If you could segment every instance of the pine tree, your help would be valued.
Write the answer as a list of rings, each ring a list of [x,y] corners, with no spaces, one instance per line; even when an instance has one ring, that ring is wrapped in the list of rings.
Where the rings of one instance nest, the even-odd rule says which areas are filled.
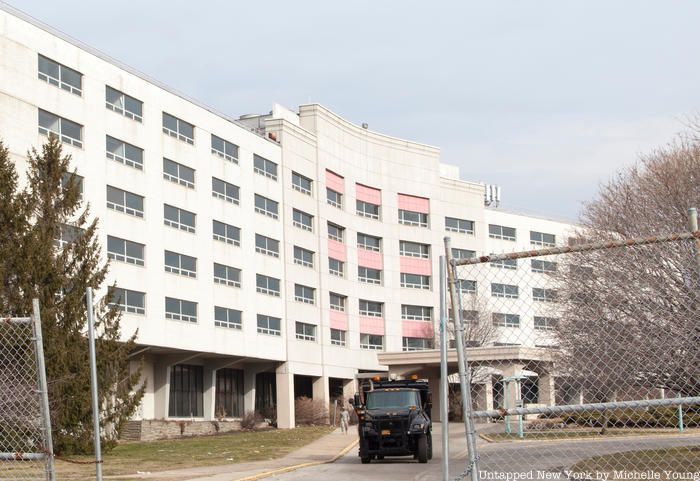
[[[29,226],[28,205],[28,199],[26,195],[18,192],[18,176],[9,157],[9,152],[0,140],[0,292],[0,305],[6,307],[0,310],[0,314],[9,315],[20,315],[16,310],[17,302],[17,268],[16,263],[18,259],[16,248],[22,238],[26,233]]]
[[[0,274],[2,281],[0,296],[0,312],[25,314],[31,311],[32,298],[38,298],[40,303],[54,447],[56,453],[70,454],[91,452],[92,448],[90,377],[86,331],[87,326],[85,295],[87,286],[96,290],[104,283],[108,270],[108,263],[103,262],[97,235],[98,219],[90,219],[89,208],[82,206],[81,189],[75,172],[69,172],[70,156],[62,156],[62,147],[57,137],[51,136],[39,153],[33,148],[28,154],[27,188],[18,191],[16,173],[6,150],[0,150],[0,223],[9,227],[0,239]],[[135,411],[143,394],[143,387],[138,387],[141,374],[140,369],[131,372],[129,355],[135,346],[136,332],[124,342],[120,342],[120,311],[108,302],[115,286],[111,286],[106,297],[95,305],[96,350],[102,437],[106,448],[112,446],[124,424]]]

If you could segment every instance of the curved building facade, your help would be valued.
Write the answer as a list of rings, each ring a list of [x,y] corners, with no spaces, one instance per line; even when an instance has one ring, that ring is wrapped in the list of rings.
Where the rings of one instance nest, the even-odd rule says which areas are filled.
[[[458,168],[441,163],[439,148],[383,135],[353,124],[318,104],[302,105],[295,113],[275,104],[270,114],[233,119],[210,109],[3,5],[0,9],[0,134],[20,172],[26,169],[26,151],[45,142],[50,132],[60,136],[83,183],[84,198],[100,221],[100,239],[106,259],[111,259],[110,277],[120,288],[114,300],[123,310],[123,334],[139,331],[135,361],[143,358],[146,393],[138,416],[144,419],[193,419],[238,418],[248,411],[275,406],[280,427],[294,426],[294,398],[303,395],[325,400],[352,392],[355,373],[386,369],[377,362],[377,353],[432,349],[438,315],[438,262],[447,234],[460,256],[531,248],[527,230],[550,233],[562,242],[571,225],[484,208],[484,185],[460,180]],[[524,234],[511,239],[489,238],[489,225],[506,225]]]

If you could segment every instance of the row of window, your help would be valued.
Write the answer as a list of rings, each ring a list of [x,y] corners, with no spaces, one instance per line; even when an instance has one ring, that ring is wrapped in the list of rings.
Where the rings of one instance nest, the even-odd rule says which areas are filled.
[[[512,241],[516,241],[516,229],[512,227],[502,226],[501,225],[489,224],[489,237],[491,238]],[[549,247],[554,247],[556,244],[556,236],[553,234],[544,233],[535,231],[530,231],[530,242],[532,246]]]
[[[122,288],[114,288],[111,303],[122,311],[137,314],[145,314],[145,293]],[[165,318],[170,319],[196,323],[198,319],[198,303],[191,301],[169,297],[165,297]],[[242,311],[220,306],[214,306],[214,326],[235,329],[242,329]],[[258,331],[268,334],[280,335],[280,319],[264,315],[258,313],[257,317],[258,325]]]
[[[510,298],[519,298],[519,287],[515,285],[496,283],[491,283],[491,294],[493,297]],[[534,301],[545,302],[557,302],[558,292],[556,289],[542,288],[532,288],[532,298]]]
[[[401,256],[422,258],[426,259],[430,257],[430,244],[425,244],[416,242],[399,240],[399,253]],[[378,252],[382,251],[383,238],[359,232],[357,234],[357,247],[367,250]],[[313,216],[297,209],[293,209],[293,224],[298,227],[304,230],[313,231]],[[328,238],[343,243],[345,239],[345,228],[329,221],[327,221],[327,228]],[[456,259],[462,259],[471,258],[477,255],[475,251],[464,249],[452,248],[452,256]]]
[[[116,237],[108,236],[107,243],[107,249],[109,258],[114,260],[136,265],[143,266],[145,262],[145,245]],[[240,228],[217,220],[212,220],[212,237],[216,240],[240,247],[241,232]],[[279,257],[280,241],[255,233],[255,248],[256,252],[274,257]],[[314,252],[294,245],[294,263],[307,267],[314,268]],[[381,284],[381,270],[358,266],[358,279],[362,282],[373,284]],[[179,225],[183,219],[188,227],[195,228],[194,217],[172,211],[172,206],[168,206],[168,215],[165,219],[167,225]],[[403,274],[401,280],[402,286],[409,287],[416,285],[426,289],[430,289],[430,276],[416,276],[412,274]],[[129,209],[139,213],[139,203],[131,199],[131,204],[126,204],[128,197],[124,196],[124,206],[120,203],[123,198],[113,198],[109,207],[115,210],[124,211]],[[345,277],[345,262],[329,257],[329,272],[340,277]],[[412,255],[413,251],[402,251],[402,255]],[[358,233],[358,238],[365,235]],[[458,251],[471,252],[458,249]],[[468,286],[464,286],[465,292]]]
[[[428,228],[429,224],[429,214],[403,209],[398,209],[398,220],[399,224],[422,227]],[[445,229],[449,231],[474,235],[474,221],[449,217],[445,217]],[[365,217],[378,220],[380,219],[380,205],[366,201],[356,200],[356,214]],[[326,193],[326,199],[328,204],[339,209],[343,209],[343,194],[327,186]],[[309,190],[312,180],[308,179],[309,183]]]
[[[38,78],[50,84],[82,97],[82,74],[75,70],[38,53]],[[105,89],[105,104],[106,108],[138,122],[143,122],[143,101],[135,98],[107,85]],[[162,112],[162,128],[164,133],[190,144],[194,144],[194,125],[165,112]],[[212,134],[211,139],[211,152],[231,162],[238,163],[238,146],[232,143]],[[59,123],[65,122],[81,129],[74,129],[66,133],[67,138],[78,142],[77,146],[82,146],[81,130],[82,126],[61,117]],[[267,168],[262,169],[267,176]],[[60,134],[60,129],[56,133]]]
[[[198,318],[198,303],[177,298],[165,297],[165,318],[170,319],[196,323]],[[138,314],[145,314],[145,293],[116,287],[113,292],[112,303],[123,311]],[[214,307],[214,322],[216,326],[234,329],[242,329],[242,311],[219,306]],[[281,332],[281,319],[276,317],[261,314],[257,314],[257,328],[260,333],[279,336]],[[520,314],[492,313],[492,324],[497,327],[519,328],[521,321]],[[383,304],[372,301],[360,300],[360,314],[365,316],[382,317]],[[296,338],[304,340],[316,341],[316,325],[296,322]],[[533,327],[537,330],[554,330],[558,323],[558,318],[544,316],[533,316]],[[432,309],[424,306],[409,306],[403,305],[402,310],[402,318],[410,318],[411,313],[423,312],[423,315],[430,315],[427,310]],[[345,345],[345,332],[335,329],[331,329],[331,343],[338,345]],[[476,311],[466,311],[465,319],[469,320],[477,315]],[[383,347],[383,343],[360,342],[362,344],[370,344]],[[361,334],[367,341],[373,335]],[[368,349],[373,347],[364,347]]]
[[[510,298],[519,298],[519,287],[516,285],[497,283],[491,283],[491,295],[495,297]],[[546,288],[532,288],[532,298],[534,301],[549,302],[557,302],[558,294],[556,289]],[[462,293],[477,293],[477,284],[476,280],[456,279],[456,289]]]
[[[500,313],[492,313],[492,322],[494,326],[499,327],[517,328],[521,327],[521,320],[520,315],[516,314]],[[543,330],[547,331],[556,329],[559,320],[557,318],[545,316],[533,316],[533,326],[535,330]]]
[[[517,328],[521,327],[521,316],[517,314],[495,312],[490,315],[492,324],[497,327],[512,327]],[[535,330],[552,330],[556,328],[559,322],[558,318],[547,316],[533,316],[533,326]],[[482,318],[482,314],[477,310],[470,310],[464,309],[462,312],[462,318],[466,323],[475,322],[481,322]],[[452,309],[448,309],[448,318],[452,320]]]
[[[532,272],[541,273],[555,273],[558,267],[556,262],[539,259],[531,259],[530,262]],[[518,259],[503,259],[501,260],[491,261],[490,264],[492,267],[512,270],[516,270],[518,267]]]
[[[107,198],[107,208],[140,218],[144,218],[144,209],[145,197],[107,184],[106,188]],[[177,207],[164,204],[165,225],[180,229],[194,234],[196,230],[196,213],[191,212]],[[212,195],[235,204],[239,204],[239,188],[220,179],[212,178]],[[255,193],[255,211],[276,219],[278,215],[278,203]]]
[[[82,125],[53,113],[39,109],[39,132],[45,135],[52,133],[58,136],[64,142],[82,149]],[[143,149],[127,142],[107,135],[106,139],[107,149],[107,157],[139,170],[143,170],[144,164],[144,153]],[[136,100],[110,87],[106,87],[106,108],[141,122],[141,109],[136,107]],[[163,132],[192,144],[193,140],[190,136],[193,126],[163,111]],[[238,160],[238,146],[211,133],[211,153],[237,164]],[[254,171],[276,180],[277,176],[277,164],[254,153]]]
[[[144,253],[145,245],[108,235],[108,258],[136,265],[144,265],[145,259]],[[187,255],[165,250],[164,255],[164,271],[188,277],[197,278],[197,259]],[[214,282],[234,287],[241,287],[241,270],[235,267],[214,263]],[[256,281],[256,287],[259,292],[275,296],[280,296],[279,288],[280,284],[279,279],[257,274]],[[515,285],[496,283],[491,283],[491,295],[495,297],[508,298],[519,298],[519,287]],[[401,273],[401,287],[409,287],[430,288],[430,276],[421,276]],[[315,288],[295,283],[295,301],[315,304]],[[256,250],[274,254],[278,253],[279,247],[278,241],[256,234]],[[534,301],[549,302],[557,302],[557,289],[541,288],[532,288],[532,297]],[[469,293],[476,293],[476,281],[463,279],[458,279],[457,288],[460,292]],[[344,310],[344,304],[335,300],[343,298],[336,294],[331,293],[331,309]],[[304,257],[297,258],[297,252],[302,256],[310,252],[295,246],[295,261],[304,262],[313,262]]]
[[[428,214],[403,209],[399,209],[398,214],[398,221],[400,224],[424,227],[428,227]],[[381,205],[364,200],[356,199],[356,204],[355,213],[360,216],[376,220],[380,220],[381,216]],[[292,188],[306,195],[313,196],[312,190],[313,180],[296,172],[292,172]],[[327,186],[326,193],[327,203],[339,209],[343,209],[343,194]]]
[[[407,273],[400,273],[400,287],[431,290],[431,276]],[[382,270],[363,266],[358,266],[357,273],[357,278],[358,282],[370,284],[381,285],[383,280]],[[308,267],[313,267],[313,260],[314,252],[294,246],[294,263]],[[345,277],[345,262],[329,257],[329,274],[341,277]]]
[[[445,231],[475,235],[475,221],[451,217],[445,217]],[[399,209],[399,223],[409,225],[428,227],[428,214]],[[516,241],[516,229],[511,227],[489,224],[489,237],[499,239]],[[380,206],[366,201],[356,200],[356,214],[375,219],[380,219]],[[530,241],[533,246],[552,247],[556,245],[556,235],[534,231],[530,231]],[[293,172],[293,187],[311,196],[311,180]],[[342,210],[343,204],[343,194],[327,187],[327,203]],[[304,182],[305,188],[296,187],[300,182]]]
[[[145,264],[145,245],[127,240],[108,236],[108,255],[111,259],[142,266]],[[140,198],[132,196],[127,192],[108,186],[108,208],[140,217],[143,217],[143,206]],[[195,232],[196,224],[196,214],[178,208],[164,204],[164,224],[176,228],[190,232]],[[240,228],[233,226],[213,219],[213,238],[233,245],[240,246]],[[255,242],[255,248],[257,252],[274,257],[279,257],[280,241],[256,233]],[[410,288],[431,289],[431,276],[406,273],[400,273],[400,287]],[[382,284],[382,270],[358,266],[358,280],[365,283],[376,284]],[[314,252],[297,246],[293,247],[294,263],[310,268],[314,267]],[[329,273],[341,277],[345,276],[345,263],[329,257]]]
[[[145,265],[145,245],[116,237],[108,236],[108,255],[110,259],[141,266]],[[137,198],[130,197],[126,192],[114,189],[108,195],[108,207],[112,209],[138,216],[142,216],[142,206]],[[164,209],[164,224],[190,232],[195,232],[195,214],[165,204]],[[213,220],[213,239],[240,246],[240,229],[234,226]],[[256,233],[255,242],[257,252],[279,258],[280,241]],[[430,289],[430,276],[401,273],[400,282],[401,287],[412,288]],[[381,270],[358,266],[358,281],[373,284],[381,284]],[[314,252],[294,245],[294,263],[313,268],[314,264]],[[345,263],[329,257],[329,273],[339,276],[344,276]],[[189,263],[196,264],[196,259],[184,255],[180,255],[182,259],[191,259]],[[170,253],[166,258],[166,266],[169,259],[173,260],[176,253]],[[190,277],[195,277],[195,269],[190,269]],[[182,273],[176,269],[169,272]],[[269,293],[266,288],[264,292]]]
[[[112,301],[127,312],[138,314],[145,314],[145,293],[121,288],[116,290]],[[166,271],[178,273],[182,275],[196,275],[196,259],[176,254],[166,251]],[[236,287],[240,287],[240,270],[227,266],[214,263],[214,282]],[[170,318],[196,321],[196,302],[166,298],[166,312],[178,312],[178,315],[187,315],[193,319]],[[431,321],[433,308],[429,306],[401,305],[401,318],[407,320]],[[384,317],[384,303],[363,299],[359,299],[358,306],[359,315],[370,317]],[[279,280],[258,274],[256,279],[257,291],[278,296],[280,287]],[[311,304],[315,303],[315,289],[304,285],[295,284],[295,300]],[[331,292],[329,296],[330,309],[346,313],[347,296]],[[175,301],[178,301],[177,311]]]
[[[145,265],[145,245],[143,244],[112,236],[108,236],[108,256],[110,259],[141,266]],[[237,227],[214,220],[213,223],[213,239],[236,245],[240,245],[240,231]],[[256,245],[256,251],[268,255],[275,257],[279,257],[279,241],[256,233],[255,241]]]
[[[402,337],[402,351],[415,351],[429,349],[433,349],[433,339],[423,338]],[[381,335],[360,333],[360,348],[368,350],[384,350],[384,336]],[[296,322],[296,338],[301,340],[316,341],[316,325]],[[346,331],[330,328],[331,344],[338,346],[346,346]]]
[[[433,318],[433,308],[429,306],[407,305],[403,304],[401,307],[401,319],[410,320],[431,321]],[[375,317],[383,317],[383,303],[359,299],[359,311],[360,315]],[[346,312],[347,296],[330,291],[329,296],[329,301],[330,309],[342,312]]]
[[[127,142],[108,135],[106,135],[106,156],[111,159],[138,170],[144,170],[144,150],[141,148]],[[195,169],[190,168],[168,159],[163,158],[163,165],[164,178],[183,185],[189,188],[195,189]],[[212,134],[212,152],[237,164],[237,157],[233,157],[226,152],[235,151],[237,156],[238,147]],[[60,118],[46,111],[40,111],[45,116],[51,116]],[[255,154],[254,157],[256,163],[258,158],[266,160]],[[218,147],[213,147],[218,144],[222,144],[220,148],[225,150],[220,151]],[[272,164],[277,165],[270,161],[266,161]],[[276,173],[276,166],[274,170]]]
[[[470,234],[474,234],[474,222],[468,220],[446,217],[445,220],[445,229],[448,231],[461,232]],[[516,241],[516,232],[515,228],[489,224],[489,236],[493,238]],[[555,246],[555,235],[538,232],[530,230],[531,245],[550,247]],[[313,231],[313,216],[295,209],[294,214],[295,225],[306,230]],[[367,239],[368,249],[380,251],[381,238],[376,238],[362,234],[364,242]],[[459,249],[453,249],[453,256],[457,259],[473,257],[475,255],[474,251]],[[342,235],[331,233],[331,225],[334,225],[335,230],[343,228],[329,222],[329,237],[334,238],[342,243]],[[419,246],[426,246],[415,248],[417,249],[426,248],[426,253],[417,252],[417,257],[427,257],[427,245],[417,244]],[[360,235],[358,232],[358,246],[360,246]],[[400,211],[400,222],[401,220],[401,212],[409,212],[407,211]],[[404,255],[413,255],[411,254],[401,254]]]
[[[165,317],[169,319],[196,323],[198,318],[198,303],[177,298],[165,297]],[[113,290],[112,304],[123,311],[139,314],[145,314],[145,293],[121,288],[117,288]],[[214,326],[242,330],[242,311],[225,307],[214,306]],[[259,333],[277,336],[281,336],[281,318],[261,314],[257,314],[257,329]],[[317,325],[301,322],[296,322],[295,336],[298,340],[316,341]],[[360,343],[362,349],[383,349],[383,336],[364,334],[360,334]],[[346,346],[346,331],[331,328],[331,343],[335,345]],[[366,306],[369,310],[374,307]]]

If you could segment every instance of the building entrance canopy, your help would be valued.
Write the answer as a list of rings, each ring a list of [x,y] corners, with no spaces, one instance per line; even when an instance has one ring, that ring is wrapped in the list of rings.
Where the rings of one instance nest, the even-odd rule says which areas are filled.
[[[472,388],[475,392],[475,401],[479,410],[494,408],[494,377],[499,376],[506,379],[515,376],[537,376],[538,396],[537,404],[554,405],[554,375],[553,377],[555,351],[550,348],[511,346],[468,347],[467,356],[472,375]],[[389,375],[404,376],[416,375],[420,378],[428,379],[433,399],[433,420],[440,420],[443,414],[439,412],[440,350],[424,350],[420,351],[385,353],[378,354],[378,363],[388,367]],[[451,348],[448,352],[448,376],[458,372],[457,361],[457,352]],[[522,395],[513,389],[505,393],[502,401],[513,407]]]

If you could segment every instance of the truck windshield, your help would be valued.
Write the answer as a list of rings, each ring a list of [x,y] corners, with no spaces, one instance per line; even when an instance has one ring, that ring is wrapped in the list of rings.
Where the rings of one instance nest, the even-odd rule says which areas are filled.
[[[366,409],[406,409],[412,406],[420,406],[419,392],[415,391],[371,391],[366,394],[367,398]]]

